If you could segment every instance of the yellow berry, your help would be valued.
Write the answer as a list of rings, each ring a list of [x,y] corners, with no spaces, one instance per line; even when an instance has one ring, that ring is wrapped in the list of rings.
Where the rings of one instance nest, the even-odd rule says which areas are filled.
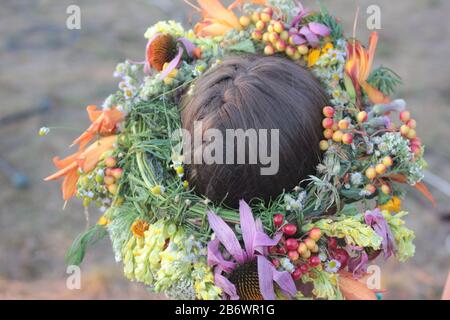
[[[117,184],[111,184],[110,186],[109,184],[107,188],[110,193],[114,195],[117,194],[118,188]]]
[[[381,187],[381,191],[385,194],[389,194],[391,193],[391,189],[389,185],[385,184],[384,183]]]
[[[251,14],[251,19],[253,23],[255,23],[259,21],[260,19],[260,14],[257,12],[253,12],[252,16]]]
[[[260,20],[261,21],[259,21],[255,24],[255,28],[260,31],[264,30],[266,25],[265,26],[265,22],[264,22]]]
[[[316,245],[316,241],[311,238],[308,238],[304,240],[304,242],[306,246],[309,250],[313,250],[314,249]]]
[[[308,54],[309,50],[308,46],[304,45],[299,45],[297,48],[298,52],[302,55],[304,55]]]
[[[386,173],[387,169],[387,168],[384,164],[380,163],[381,164],[377,164],[375,168],[376,172],[378,175],[382,175]]]
[[[239,19],[239,24],[240,22],[241,26],[245,28],[249,26],[251,22],[251,19],[247,16],[241,16]]]
[[[348,120],[343,119],[339,121],[338,124],[339,129],[344,130],[348,129],[349,128],[349,124]]]
[[[371,194],[375,193],[376,191],[376,187],[372,184],[367,184],[365,187],[366,190]]]
[[[374,167],[368,167],[370,168],[366,169],[365,173],[366,177],[370,180],[373,180],[376,176],[377,175],[376,171]]]
[[[368,117],[368,115],[366,111],[362,111],[357,114],[357,120],[359,123],[363,123],[363,122],[367,121]]]
[[[260,15],[260,17],[261,21],[266,22],[270,22],[272,17],[271,16],[270,14],[266,12],[262,12]]]
[[[327,150],[329,146],[328,147],[328,142],[325,140],[321,140],[319,144],[319,146],[320,150],[325,151]]]
[[[393,159],[389,156],[387,156],[382,159],[382,163],[387,167],[389,167],[393,165]]]
[[[337,131],[335,131],[332,138],[333,140],[334,141],[340,143],[338,142],[342,142],[343,134],[343,132],[339,130]]]
[[[408,139],[412,139],[416,137],[416,133],[415,129],[410,129],[407,134],[408,135],[406,135]]]
[[[285,30],[280,33],[280,38],[285,41],[288,41],[289,37],[289,35],[288,31]]]
[[[403,136],[407,136],[409,132],[411,129],[406,125],[402,125],[400,128],[400,132]]]
[[[325,129],[323,133],[324,137],[327,139],[331,139],[333,136],[334,131],[331,129]]]

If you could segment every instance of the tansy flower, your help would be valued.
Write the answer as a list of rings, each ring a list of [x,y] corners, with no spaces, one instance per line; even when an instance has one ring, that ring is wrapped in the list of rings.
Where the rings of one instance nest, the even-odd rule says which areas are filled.
[[[139,219],[139,220],[134,221],[130,229],[134,236],[142,238],[143,236],[144,238],[144,232],[148,230],[149,229],[149,225],[148,222]]]
[[[46,181],[54,180],[59,178],[64,177],[62,187],[63,199],[66,200],[70,199],[76,192],[79,175],[79,170],[82,170],[82,172],[87,173],[93,170],[97,164],[101,156],[106,152],[114,149],[114,145],[117,139],[116,135],[106,137],[102,138],[92,144],[85,150],[81,149],[74,154],[60,160],[59,157],[55,157],[53,161],[56,167],[60,170],[54,174],[49,176],[44,179]]]
[[[400,211],[401,207],[402,204],[401,199],[396,196],[393,196],[392,198],[383,205],[379,205],[378,207],[383,211],[385,210],[389,212],[394,212],[396,213]]]
[[[84,148],[95,136],[100,135],[110,135],[114,133],[117,127],[118,123],[122,122],[124,118],[124,114],[115,107],[111,108],[112,109],[97,110],[97,106],[93,105],[89,105],[87,108],[89,118],[92,123],[90,127],[81,135],[73,141],[72,146],[79,143],[80,148]]]
[[[209,224],[217,237],[208,243],[208,264],[214,268],[215,284],[223,290],[224,298],[248,300],[275,300],[274,283],[275,281],[283,293],[288,297],[294,297],[297,292],[295,284],[290,274],[285,271],[279,272],[267,258],[268,247],[276,245],[282,236],[278,234],[272,239],[265,233],[262,224],[258,218],[255,222],[250,208],[246,202],[241,199],[240,204],[240,224],[245,250],[243,250],[233,230],[218,216],[212,212],[208,213]],[[222,244],[227,254],[231,259],[225,259],[219,247]]]
[[[97,222],[97,224],[101,226],[105,226],[109,224],[110,223],[109,219],[104,216],[106,215],[102,215],[102,217],[101,215]]]

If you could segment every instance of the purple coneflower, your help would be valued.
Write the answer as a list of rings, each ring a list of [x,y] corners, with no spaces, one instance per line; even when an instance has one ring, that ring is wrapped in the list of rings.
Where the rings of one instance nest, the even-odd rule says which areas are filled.
[[[208,264],[214,268],[215,284],[223,290],[224,298],[234,300],[240,299],[245,300],[275,300],[274,281],[278,286],[282,293],[288,297],[294,296],[297,292],[295,284],[290,274],[286,271],[279,272],[267,258],[268,252],[268,247],[278,244],[282,234],[276,234],[272,240],[264,231],[263,226],[259,218],[255,221],[250,208],[246,202],[241,199],[239,208],[240,214],[240,223],[245,250],[242,248],[237,237],[229,225],[213,212],[208,212],[208,219],[211,227],[215,234],[215,239],[210,241],[208,245]],[[223,254],[230,255],[230,259],[225,259],[220,248],[221,243],[224,248]]]

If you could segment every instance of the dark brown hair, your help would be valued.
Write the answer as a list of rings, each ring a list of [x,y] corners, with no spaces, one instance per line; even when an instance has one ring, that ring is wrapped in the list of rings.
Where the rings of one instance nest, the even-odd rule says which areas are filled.
[[[268,201],[274,198],[284,190],[289,190],[315,171],[315,167],[320,158],[319,142],[322,134],[321,121],[321,109],[328,104],[328,98],[322,87],[310,72],[285,58],[248,55],[227,58],[219,65],[197,80],[191,94],[185,96],[182,102],[182,126],[194,136],[194,121],[202,121],[202,131],[212,128],[220,130],[225,135],[225,129],[279,129],[279,170],[277,174],[266,176],[260,174],[261,163],[255,164],[193,164],[187,166],[187,179],[198,193],[217,203],[222,202],[233,208],[237,207],[240,199],[249,200],[256,197]],[[248,145],[246,145],[246,159],[248,159]],[[203,147],[209,143],[203,140]],[[191,153],[196,153],[192,146]]]

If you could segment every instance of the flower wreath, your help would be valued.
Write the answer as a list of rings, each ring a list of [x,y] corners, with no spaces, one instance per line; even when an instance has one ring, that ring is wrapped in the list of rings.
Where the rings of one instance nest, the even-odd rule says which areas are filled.
[[[310,297],[324,299],[373,299],[377,293],[368,289],[364,282],[368,264],[382,252],[385,258],[392,256],[403,262],[414,254],[414,233],[404,225],[403,217],[408,213],[400,210],[404,184],[416,187],[432,201],[432,197],[421,181],[425,164],[421,142],[416,135],[416,122],[405,108],[404,100],[389,100],[401,80],[394,72],[382,66],[371,70],[378,37],[372,33],[367,50],[357,40],[344,38],[341,24],[324,9],[311,12],[293,1],[271,0],[237,1],[226,9],[218,0],[198,0],[196,5],[188,3],[203,15],[203,20],[187,31],[175,21],[159,22],[148,29],[144,36],[148,39],[144,63],[127,61],[118,65],[114,75],[121,79],[118,91],[107,98],[101,110],[94,106],[86,107],[92,125],[72,144],[80,146],[76,153],[63,159],[53,159],[59,171],[44,180],[51,180],[64,177],[62,188],[64,201],[75,195],[83,200],[83,205],[97,204],[103,213],[96,225],[89,228],[75,240],[66,257],[69,264],[80,264],[88,245],[109,234],[117,261],[123,261],[125,277],[142,282],[156,292],[163,292],[173,299],[278,299]],[[180,93],[191,94],[195,79],[221,62],[223,56],[241,53],[280,54],[307,68],[320,80],[330,97],[331,105],[323,108],[323,140],[319,143],[324,155],[315,175],[309,177],[307,186],[286,191],[267,205],[257,199],[248,204],[241,200],[239,212],[214,204],[204,197],[195,194],[184,179],[183,157],[173,147],[169,134],[181,126],[178,104]],[[42,128],[40,134],[46,134],[48,129]]]

